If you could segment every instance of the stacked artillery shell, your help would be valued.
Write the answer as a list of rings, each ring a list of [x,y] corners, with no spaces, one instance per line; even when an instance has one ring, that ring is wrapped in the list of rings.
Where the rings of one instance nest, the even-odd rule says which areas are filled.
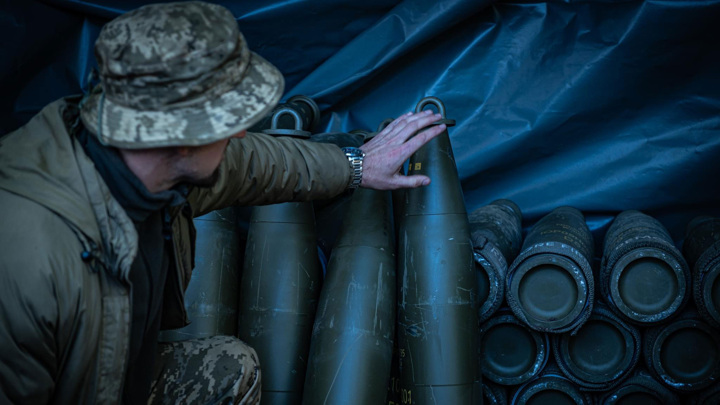
[[[554,364],[548,364],[544,371],[536,378],[524,384],[516,389],[511,399],[510,404],[515,405],[524,405],[528,404],[537,405],[588,405],[592,404],[593,399],[587,394],[579,390],[579,388],[564,376]]]
[[[657,220],[638,211],[630,210],[621,213],[616,217],[606,234],[601,267],[600,282],[602,294],[614,310],[628,321],[646,325],[655,324],[669,318],[682,309],[689,297],[690,274],[685,261],[666,230]]]
[[[550,344],[547,334],[530,329],[517,319],[508,308],[500,309],[492,318],[482,324],[480,334],[480,363],[483,379],[505,386],[522,384],[539,375],[545,366],[550,356]]]
[[[312,329],[321,280],[321,271],[317,255],[315,224],[311,203],[285,203],[254,208],[250,222],[242,280],[239,325],[239,336],[257,351],[263,372],[262,397],[263,404],[299,404],[301,400]]]
[[[429,186],[406,190],[405,197],[404,219],[401,224],[399,249],[400,289],[398,299],[398,329],[401,382],[413,404],[435,403],[440,404],[467,404],[481,400],[481,388],[477,364],[477,286],[467,214],[448,133],[445,131],[416,152],[410,159],[408,174],[426,174],[433,180]],[[421,111],[427,104],[434,104],[445,118],[444,107],[438,99],[429,97],[420,101],[416,110]],[[444,124],[452,121],[443,119]]]
[[[252,212],[249,226],[241,286],[240,309],[238,331],[241,338],[256,350],[262,370],[262,404],[297,404],[301,403],[312,329],[321,282],[321,267],[318,259],[317,240],[313,208],[310,202],[297,203],[287,203],[255,207]],[[278,110],[272,118],[273,127],[265,132],[275,136],[294,136],[306,139],[311,134],[302,129],[300,116],[296,111],[286,108]],[[277,125],[282,114],[295,117],[295,129],[278,129]]]
[[[297,122],[299,129],[306,131],[311,131],[320,123],[320,110],[316,102],[307,96],[299,95],[290,97],[285,103],[277,105],[272,112],[263,118],[257,123],[247,130],[250,132],[264,132],[271,128],[280,130],[274,134],[279,134],[288,129],[294,130]],[[277,113],[281,110],[290,110],[296,114],[291,114],[280,115]],[[297,133],[289,132],[290,137]]]
[[[355,191],[351,201],[337,242],[331,254],[327,274],[321,293],[313,331],[303,402],[307,404],[380,404],[385,400],[390,376],[395,325],[396,285],[396,258],[394,252],[394,234],[392,229],[390,192],[385,192],[360,188]]]
[[[600,303],[596,303],[593,312],[586,323],[574,334],[565,333],[553,336],[553,353],[557,364],[564,374],[583,389],[589,391],[609,390],[618,385],[630,374],[637,364],[641,354],[641,338],[638,330],[615,315],[610,310]]]
[[[496,200],[486,206],[478,208],[469,215],[469,221],[475,261],[478,274],[479,322],[483,322],[495,313],[501,305],[505,295],[505,281],[508,265],[518,254],[522,239],[522,214],[519,207],[513,202],[509,200]]]
[[[240,282],[239,270],[241,266],[242,254],[239,232],[236,225],[237,219],[236,209],[232,207],[216,211],[194,219],[194,224],[197,232],[195,266],[185,297],[185,307],[191,324],[181,329],[160,332],[160,341],[177,341],[219,335],[236,335],[238,330],[238,293]],[[289,106],[300,112],[297,116],[304,120],[305,129],[319,120],[319,108],[312,100],[304,96],[295,96],[289,100],[287,104],[277,107]],[[258,131],[270,128],[273,114],[270,114],[253,128]],[[287,120],[296,117],[287,115],[280,118]]]
[[[544,217],[533,226],[525,239],[521,252],[512,265],[508,273],[506,284],[506,299],[516,316],[531,328],[544,332],[559,333],[577,329],[583,324],[592,311],[594,292],[594,281],[590,262],[593,256],[593,242],[592,237],[581,212],[572,207],[559,207]]]
[[[399,367],[400,356],[398,346],[398,329],[396,326],[393,343],[391,370],[391,376],[388,383],[386,399],[384,403],[388,405],[395,405],[401,403],[401,393]]]
[[[357,130],[346,133],[347,132],[330,132],[313,134],[310,140],[311,142],[324,143],[330,143],[342,148],[345,147],[359,147],[363,145],[365,136],[370,132]]]
[[[398,347],[398,328],[395,328],[395,332],[393,340],[393,344],[391,368],[391,376],[389,381],[387,394],[385,402],[389,405],[401,404],[402,402],[404,393],[407,404],[407,389],[401,389],[399,364],[400,360],[400,351]],[[403,219],[404,197],[404,189],[391,190],[392,212],[394,229],[393,238],[396,246],[399,238],[399,234],[400,224]],[[387,118],[379,124],[376,132],[366,134],[366,139],[368,139],[384,130],[395,119],[391,118]],[[401,167],[400,174],[405,174],[404,168]]]
[[[634,374],[616,388],[608,392],[599,395],[597,403],[601,405],[659,405],[680,404],[678,396],[655,379],[642,369],[638,369]]]
[[[188,317],[191,322],[188,326],[174,330],[162,331],[160,337],[160,341],[178,341],[220,335],[237,335],[238,295],[242,254],[239,234],[236,224],[236,213],[234,207],[212,212],[194,219],[194,224],[197,232],[196,243],[196,266],[184,298]]]
[[[482,384],[483,396],[483,404],[488,405],[507,405],[508,401],[506,387],[496,385],[487,381],[483,380]]]
[[[714,385],[705,390],[695,394],[690,397],[688,403],[691,405],[713,405],[720,404],[720,384],[714,384]]]
[[[340,232],[342,223],[351,201],[352,197],[352,193],[346,191],[330,199],[316,200],[313,201],[318,235],[318,246],[320,249],[321,261],[326,264]],[[311,142],[325,143],[331,143],[341,147],[358,147],[362,145],[365,137],[368,133],[365,131],[352,131],[349,133],[324,133],[314,134],[310,139]]]
[[[720,229],[720,218],[697,217],[688,224],[685,240],[683,244],[683,251],[688,262],[692,269],[693,285],[693,294],[695,303],[701,316],[712,325],[720,328],[720,276]]]
[[[393,212],[393,220],[395,232],[394,234],[396,243],[397,246],[399,240],[399,234],[402,222],[404,218],[405,194],[405,189],[400,188],[391,191]],[[373,134],[377,134],[383,131],[388,125],[394,121],[394,118],[387,118],[378,125],[377,131]],[[405,167],[401,167],[399,172],[402,176],[406,174]],[[395,346],[397,346],[397,338],[395,341]]]
[[[694,310],[688,309],[673,321],[646,330],[643,339],[643,348],[646,365],[653,375],[666,385],[680,391],[690,392],[699,391],[717,383],[720,376],[720,336],[717,331],[700,318]]]

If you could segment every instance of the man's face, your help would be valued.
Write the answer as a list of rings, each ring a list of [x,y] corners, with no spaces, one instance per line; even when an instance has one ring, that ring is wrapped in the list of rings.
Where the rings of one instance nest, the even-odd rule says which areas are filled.
[[[199,187],[212,187],[217,181],[219,177],[219,168],[224,156],[225,151],[229,143],[231,138],[243,138],[246,133],[245,129],[239,133],[234,135],[229,138],[205,145],[193,147],[188,155],[184,157],[184,174],[179,181]]]

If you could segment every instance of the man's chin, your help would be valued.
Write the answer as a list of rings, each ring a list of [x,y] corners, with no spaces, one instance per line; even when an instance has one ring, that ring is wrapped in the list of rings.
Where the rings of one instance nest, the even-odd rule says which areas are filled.
[[[220,175],[220,171],[218,167],[211,175],[201,178],[197,178],[189,177],[184,179],[183,183],[197,187],[202,188],[210,188],[214,186],[217,182]]]

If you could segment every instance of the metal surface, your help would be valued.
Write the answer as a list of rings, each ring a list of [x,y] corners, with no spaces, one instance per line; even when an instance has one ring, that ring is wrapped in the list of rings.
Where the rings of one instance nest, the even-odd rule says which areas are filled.
[[[410,158],[408,174],[426,174],[433,180],[429,186],[405,190],[404,216],[400,231],[399,253],[400,287],[398,299],[398,317],[401,384],[413,404],[439,403],[448,404],[467,404],[481,399],[481,389],[476,357],[477,349],[477,276],[474,268],[468,220],[448,133],[445,131],[420,149]],[[428,104],[435,104],[439,110],[443,104],[435,98],[425,98],[418,105],[418,111]]]
[[[398,329],[396,326],[394,336],[393,345],[390,378],[387,389],[386,400],[383,402],[388,405],[398,405],[402,403],[402,396],[403,392],[407,397],[407,392],[401,389],[401,383],[399,366],[400,358],[400,351],[398,347]]]
[[[488,381],[484,380],[482,382],[483,399],[483,403],[487,405],[507,405],[508,399],[507,388],[503,386],[496,385]]]
[[[597,403],[600,405],[658,405],[679,404],[680,401],[677,395],[651,376],[643,369],[638,369],[633,375],[616,388],[599,395]]]
[[[516,385],[524,383],[535,377],[542,371],[550,357],[550,344],[547,334],[536,331],[528,328],[512,314],[509,308],[500,309],[497,314],[482,324],[480,332],[479,357],[483,378],[504,386]]]
[[[312,202],[287,203],[254,207],[251,215],[242,276],[238,329],[239,337],[256,350],[262,370],[262,404],[301,404],[313,323],[322,280],[322,272],[318,256],[316,227]],[[286,135],[278,130],[280,115],[294,118],[293,128],[305,128],[298,118],[307,116],[282,106],[271,118],[271,135],[280,136]]]
[[[690,274],[687,264],[666,230],[657,220],[638,211],[630,210],[619,213],[606,233],[600,275],[600,288],[603,296],[620,315],[629,321],[645,325],[658,323],[671,317],[683,308],[690,295]]]
[[[667,386],[680,391],[699,391],[717,382],[720,377],[720,334],[701,319],[695,311],[687,310],[676,319],[663,325],[647,329],[643,338],[643,348],[646,365],[653,374]]]
[[[340,234],[329,261],[327,275],[322,288],[313,331],[303,400],[304,404],[380,404],[385,400],[390,376],[395,325],[396,287],[396,261],[392,226],[390,193],[362,188],[355,191],[344,220]]]
[[[693,405],[701,405],[720,404],[720,384],[715,384],[708,388],[690,397],[688,402]]]
[[[235,208],[233,207],[212,212],[193,220],[197,231],[195,265],[184,299],[190,324],[179,329],[160,332],[159,340],[167,342],[195,339],[219,335],[235,336],[237,332],[238,298],[242,255],[241,238],[237,228]]]
[[[286,136],[304,139],[310,138],[311,133],[303,128],[303,116],[295,110],[289,107],[283,107],[281,108],[276,108],[271,117],[270,125],[270,129],[264,129],[262,132],[269,135],[278,136]],[[281,119],[287,117],[291,121],[285,124],[281,124]]]
[[[522,239],[522,213],[519,207],[513,201],[505,199],[499,199],[475,210],[469,214],[469,220],[472,240],[475,247],[482,245],[486,241],[492,243],[500,252],[505,259],[510,262],[516,257],[520,250]]]
[[[611,389],[620,384],[636,366],[641,354],[641,340],[639,331],[633,326],[614,315],[610,310],[600,303],[596,303],[592,314],[586,323],[574,335],[567,333],[553,336],[553,354],[556,362],[563,373],[575,383],[587,390],[599,391]]]
[[[720,218],[702,217],[696,217],[688,225],[682,251],[692,270],[694,300],[701,316],[716,328],[720,328],[720,276],[720,229]]]
[[[522,385],[515,390],[509,404],[518,405],[589,405],[593,404],[592,398],[583,392],[560,372],[554,364],[550,364],[546,368],[538,377]]]
[[[313,131],[317,126],[320,119],[320,110],[314,100],[305,96],[300,95],[292,97],[285,102],[275,107],[272,112],[247,130],[250,132],[263,132],[273,127],[273,120],[275,123],[274,128],[295,130],[297,125],[299,130],[306,131]],[[295,114],[282,115],[276,115],[279,110],[291,111]],[[300,118],[298,125],[296,123],[295,113]],[[303,134],[300,134],[301,137],[307,137]],[[278,135],[288,135],[286,134],[278,133]]]
[[[520,254],[511,265],[506,282],[506,299],[516,316],[532,328],[541,331],[559,333],[578,329],[592,312],[594,293],[594,280],[590,264],[593,254],[593,239],[581,212],[571,207],[560,207],[545,216],[533,226],[526,237]]]
[[[519,252],[522,240],[522,214],[520,208],[513,202],[509,200],[496,200],[485,206],[481,207],[470,213],[468,217],[474,253],[474,258],[478,275],[479,323],[487,320],[502,304],[505,294],[505,280],[508,266]]]
[[[332,198],[313,201],[315,212],[318,236],[318,245],[325,257],[329,259],[333,247],[340,231],[344,216],[347,211],[352,195],[348,190]],[[355,130],[348,133],[327,133],[313,134],[310,139],[311,142],[331,143],[341,147],[358,147],[362,146],[365,135],[369,132],[361,130]]]
[[[239,325],[239,337],[256,350],[262,369],[262,404],[285,404],[300,403],[307,365],[310,340],[321,280],[321,270],[318,262],[314,216],[311,203],[305,202],[278,204],[254,208],[251,216],[241,286]]]

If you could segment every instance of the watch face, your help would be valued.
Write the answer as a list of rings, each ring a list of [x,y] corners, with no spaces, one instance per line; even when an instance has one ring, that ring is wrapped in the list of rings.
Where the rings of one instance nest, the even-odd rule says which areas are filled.
[[[364,154],[361,149],[352,147],[346,147],[342,148],[343,152],[349,157],[364,157]]]

